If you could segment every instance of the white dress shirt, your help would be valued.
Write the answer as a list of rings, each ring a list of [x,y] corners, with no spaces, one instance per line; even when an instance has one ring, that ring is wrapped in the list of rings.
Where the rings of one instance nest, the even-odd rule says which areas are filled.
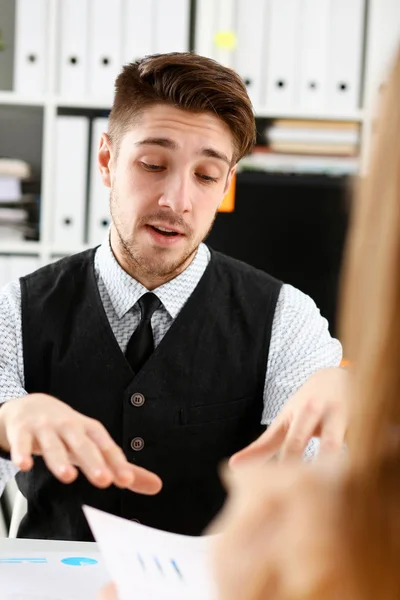
[[[339,365],[342,357],[341,344],[329,334],[327,321],[322,316],[311,298],[293,287],[285,284],[281,289],[277,303],[273,322],[264,391],[264,409],[261,422],[268,425],[276,416],[288,398],[317,370]],[[95,272],[101,298],[114,335],[124,353],[130,337],[140,322],[140,311],[137,301],[148,290],[124,271],[116,261],[107,238],[97,250],[95,256]],[[0,293],[0,403],[25,395],[24,380],[20,282],[16,280],[4,286]],[[160,342],[199,282],[210,260],[210,252],[206,245],[201,244],[194,259],[187,269],[174,279],[153,290],[163,304],[154,314],[151,321],[155,346]],[[8,461],[0,459],[0,495],[8,479],[18,470]],[[307,450],[311,455],[314,450],[312,443]]]

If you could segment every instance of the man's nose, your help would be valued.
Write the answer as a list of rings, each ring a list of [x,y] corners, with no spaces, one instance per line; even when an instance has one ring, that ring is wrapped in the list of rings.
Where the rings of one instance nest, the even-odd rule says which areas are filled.
[[[192,205],[190,198],[190,185],[188,180],[184,177],[176,177],[168,182],[159,200],[159,206],[168,207],[174,212],[178,214],[191,211]]]

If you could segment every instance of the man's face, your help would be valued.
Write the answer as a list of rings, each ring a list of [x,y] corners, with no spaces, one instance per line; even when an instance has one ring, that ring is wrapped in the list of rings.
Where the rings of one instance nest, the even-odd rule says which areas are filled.
[[[100,145],[99,162],[104,184],[111,187],[110,203],[112,219],[112,243],[114,235],[122,252],[127,270],[133,274],[142,273],[145,277],[170,278],[183,270],[190,262],[199,244],[207,235],[213,223],[217,209],[229,187],[234,170],[231,166],[234,149],[232,136],[227,126],[210,112],[193,114],[176,108],[159,104],[147,109],[121,140],[117,155],[108,137],[104,134]]]

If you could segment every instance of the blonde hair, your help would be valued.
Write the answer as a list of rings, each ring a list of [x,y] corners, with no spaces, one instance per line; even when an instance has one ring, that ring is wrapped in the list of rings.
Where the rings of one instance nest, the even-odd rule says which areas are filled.
[[[233,547],[239,538],[248,542],[248,546],[240,549],[249,564],[249,556],[253,559],[248,569],[252,576],[242,595],[234,590],[237,598],[249,600],[390,600],[400,598],[400,415],[400,51],[387,87],[375,137],[369,174],[359,184],[355,197],[342,281],[342,337],[346,355],[351,361],[349,448],[345,470],[332,465],[332,475],[324,463],[300,468],[289,466],[288,476],[280,466],[278,493],[273,490],[273,472],[267,480],[262,465],[237,476],[238,488],[233,495],[236,519],[231,518],[223,551]],[[229,584],[230,578],[225,568],[219,581]],[[227,585],[224,598],[232,598],[231,588]],[[292,489],[297,497],[285,499]],[[249,538],[253,555],[249,554]],[[290,547],[282,552],[282,544]]]
[[[352,460],[370,470],[374,463],[381,463],[382,455],[387,451],[389,436],[398,434],[400,423],[400,190],[400,51],[385,91],[382,112],[379,118],[369,174],[361,181],[354,203],[343,276],[342,319],[342,338],[346,355],[354,366],[354,375],[352,399],[352,417],[349,438]]]
[[[400,572],[398,564],[400,553],[400,252],[400,53],[399,49],[388,84],[385,88],[382,108],[377,125],[369,172],[361,182],[355,198],[343,276],[342,315],[342,338],[346,355],[352,363],[350,422],[348,442],[351,468],[345,484],[342,507],[344,552],[347,556],[354,600],[391,599],[400,598]]]

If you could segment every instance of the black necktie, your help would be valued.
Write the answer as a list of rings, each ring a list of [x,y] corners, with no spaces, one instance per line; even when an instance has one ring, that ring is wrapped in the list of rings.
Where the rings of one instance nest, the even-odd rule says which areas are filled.
[[[148,359],[154,350],[154,345],[153,334],[151,326],[151,318],[154,312],[160,307],[161,303],[157,296],[152,293],[145,293],[138,301],[141,312],[141,321],[129,340],[125,355],[134,372],[137,373]]]

